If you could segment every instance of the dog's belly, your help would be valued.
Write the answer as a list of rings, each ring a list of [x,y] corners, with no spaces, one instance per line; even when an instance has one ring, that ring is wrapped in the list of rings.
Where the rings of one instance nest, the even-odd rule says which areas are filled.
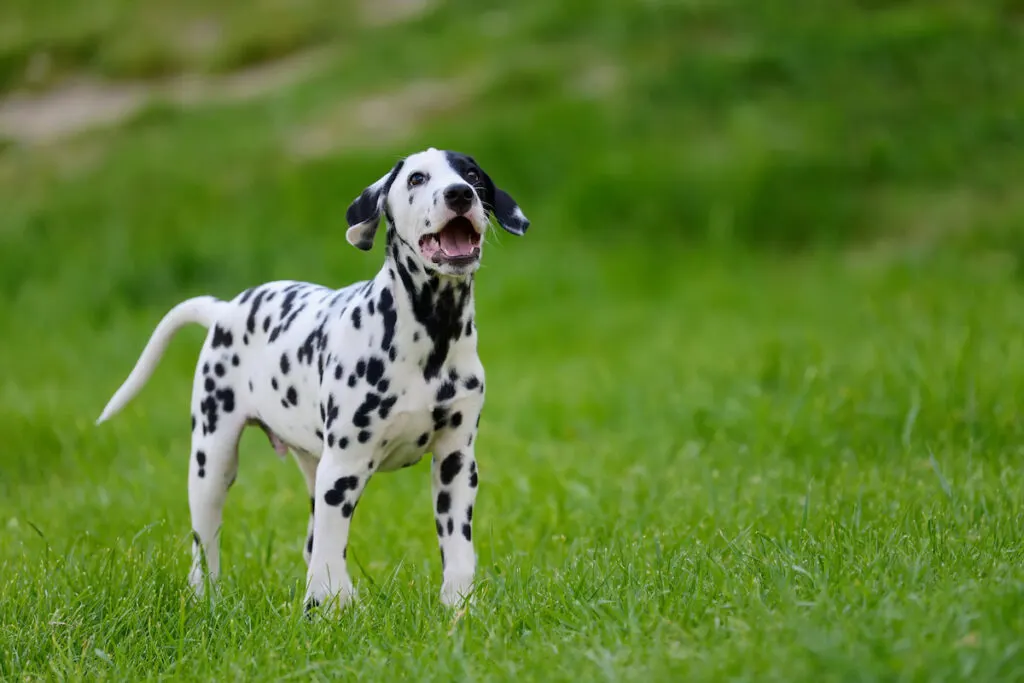
[[[414,465],[424,456],[433,432],[432,418],[429,410],[419,410],[396,413],[383,432],[383,455],[377,470],[386,472]]]

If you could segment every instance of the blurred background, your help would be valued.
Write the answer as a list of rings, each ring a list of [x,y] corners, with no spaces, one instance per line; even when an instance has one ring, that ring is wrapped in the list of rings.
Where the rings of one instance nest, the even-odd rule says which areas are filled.
[[[723,540],[753,526],[800,554],[806,531],[838,523],[899,524],[909,538],[933,538],[920,520],[944,513],[957,489],[956,539],[1004,504],[1003,529],[1019,529],[1024,353],[1024,138],[1024,4],[1016,0],[365,0],[4,0],[0,5],[0,481],[0,557],[14,593],[38,592],[44,608],[8,606],[7,623],[36,619],[61,592],[35,583],[44,548],[86,543],[102,550],[140,544],[172,565],[166,576],[183,581],[188,532],[185,491],[189,381],[203,331],[183,331],[145,391],[113,422],[97,430],[91,423],[127,373],[160,316],[180,299],[206,292],[226,298],[258,282],[289,277],[338,287],[376,272],[383,253],[359,253],[344,241],[347,204],[402,156],[431,146],[471,153],[533,222],[526,237],[492,234],[477,283],[481,351],[488,374],[488,405],[481,434],[482,566],[570,570],[585,548],[599,556],[609,539],[638,543],[631,556],[654,561],[653,538],[683,554],[709,552],[729,568],[691,609],[694,621],[750,595],[730,578],[745,571]],[[273,459],[261,433],[244,437],[240,486],[233,490],[223,542],[233,575],[299,581],[307,502],[298,471]],[[382,573],[408,550],[412,578],[437,577],[423,462],[372,489],[352,533],[366,571]],[[398,502],[422,507],[402,528],[376,529],[369,521]],[[67,595],[97,576],[87,557],[66,559]],[[782,628],[779,643],[811,639],[841,618],[823,611],[801,637]],[[898,583],[899,560],[879,561],[873,596]],[[874,635],[881,652],[894,642],[886,625],[853,608]],[[45,660],[47,637],[9,641]],[[911,606],[923,633],[942,619]],[[929,641],[936,657],[951,656],[945,636]],[[680,624],[687,620],[663,604],[653,610]],[[871,658],[837,646],[855,667]],[[747,547],[771,566],[772,547]]]

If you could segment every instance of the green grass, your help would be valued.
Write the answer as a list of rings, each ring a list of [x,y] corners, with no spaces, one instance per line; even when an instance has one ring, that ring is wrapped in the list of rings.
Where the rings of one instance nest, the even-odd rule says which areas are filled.
[[[738,0],[705,3],[523,2],[518,10],[455,0],[406,23],[359,30],[303,1],[280,23],[266,7],[218,3],[210,13],[231,18],[224,55],[249,41],[254,55],[334,43],[337,58],[316,75],[251,102],[179,108],[159,103],[122,126],[39,147],[0,146],[0,680],[464,680],[1007,681],[1024,679],[1024,266],[1019,131],[1024,44],[1014,3],[876,2],[870,10],[839,0],[802,7]],[[430,512],[428,463],[371,482],[353,526],[349,565],[362,599],[335,622],[307,622],[301,615],[307,494],[296,466],[276,459],[261,433],[247,432],[223,532],[223,592],[214,604],[189,605],[185,586],[190,536],[186,492],[189,382],[203,333],[195,328],[178,336],[146,390],[114,422],[91,424],[133,363],[159,317],[178,300],[204,292],[226,297],[260,281],[292,277],[338,286],[374,273],[382,253],[359,253],[344,242],[344,208],[399,155],[431,145],[470,152],[519,200],[534,223],[527,237],[495,236],[478,279],[477,310],[489,390],[478,446],[481,486],[475,518],[480,592],[474,608],[454,614],[439,607],[440,562]],[[130,40],[157,54],[174,30],[155,31],[133,3],[107,1],[61,14],[44,2],[7,4],[0,12],[0,65],[16,63],[30,46],[94,44],[60,62],[62,71],[120,78],[183,70],[223,70],[250,60],[153,58],[120,46]],[[293,137],[346,105],[424,77],[472,82],[458,107],[418,112],[406,126],[369,141],[355,122],[322,157],[293,154]],[[186,26],[198,4],[149,2],[144,10]],[[277,50],[288,26],[315,27],[313,32]],[[0,84],[20,85],[20,66]]]

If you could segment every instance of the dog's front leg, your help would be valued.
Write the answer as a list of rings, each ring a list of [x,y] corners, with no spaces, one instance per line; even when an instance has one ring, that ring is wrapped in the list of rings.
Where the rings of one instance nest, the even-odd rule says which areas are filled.
[[[360,497],[374,469],[372,449],[357,443],[349,443],[349,439],[342,437],[333,448],[325,448],[316,470],[315,501],[313,516],[312,550],[308,569],[305,605],[307,611],[322,604],[328,611],[343,608],[354,596],[354,589],[347,570],[347,545],[351,521]]]
[[[444,605],[455,606],[472,593],[476,562],[472,538],[472,520],[478,482],[478,476],[474,445],[476,428],[473,419],[454,426],[450,424],[438,434],[433,446],[432,485],[436,528],[439,540],[443,573],[441,600]]]

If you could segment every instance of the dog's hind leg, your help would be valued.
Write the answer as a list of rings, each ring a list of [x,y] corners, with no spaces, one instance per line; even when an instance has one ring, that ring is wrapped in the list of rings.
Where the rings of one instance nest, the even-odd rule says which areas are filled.
[[[245,414],[235,403],[235,392],[232,383],[232,373],[226,372],[220,362],[215,362],[211,356],[208,362],[202,362],[197,371],[192,400],[193,420],[192,445],[190,458],[188,492],[193,534],[192,563],[189,578],[190,584],[197,595],[202,595],[207,574],[212,587],[219,575],[219,535],[222,523],[222,514],[228,491],[237,474],[239,437],[246,424]]]
[[[314,516],[316,503],[315,494],[316,473],[318,462],[312,455],[299,451],[293,451],[293,455],[304,477],[310,498],[310,514],[306,537],[303,550],[303,557],[308,567],[314,541],[313,531],[314,527]]]

